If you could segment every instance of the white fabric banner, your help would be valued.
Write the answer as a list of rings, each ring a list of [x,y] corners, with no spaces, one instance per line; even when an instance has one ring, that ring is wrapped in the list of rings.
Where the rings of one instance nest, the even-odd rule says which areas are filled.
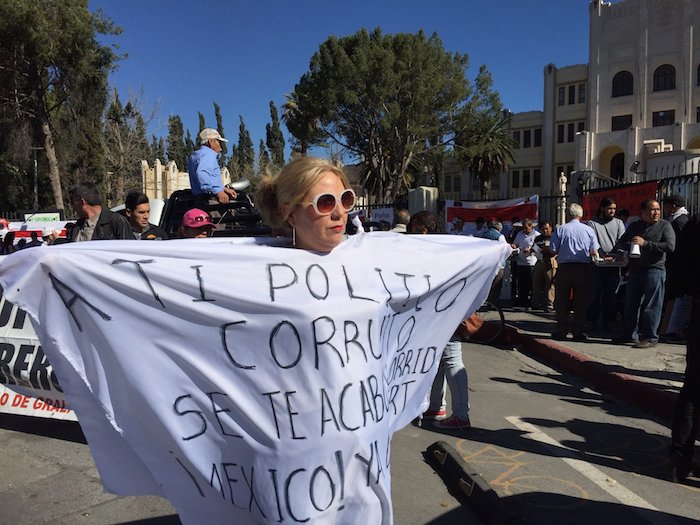
[[[68,244],[41,250],[27,250],[2,258],[0,277],[7,298],[26,310],[85,433],[106,489],[122,495],[156,494],[170,499],[184,523],[358,523],[391,523],[389,452],[391,435],[421,413],[443,349],[458,323],[482,303],[501,262],[511,251],[502,243],[456,236],[383,234],[356,235],[325,255],[266,244],[267,240],[243,239],[174,240],[165,242],[107,241]]]

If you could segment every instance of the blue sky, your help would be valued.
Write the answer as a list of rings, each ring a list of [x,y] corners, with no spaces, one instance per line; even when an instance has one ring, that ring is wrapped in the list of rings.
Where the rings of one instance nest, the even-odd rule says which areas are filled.
[[[198,127],[198,111],[202,112],[208,125],[215,127],[213,101],[221,106],[225,135],[230,141],[238,141],[238,115],[242,115],[256,147],[265,134],[265,124],[269,122],[269,101],[273,100],[279,108],[308,66],[310,58],[329,35],[347,36],[363,28],[381,27],[384,33],[416,32],[422,28],[427,34],[438,33],[448,51],[468,54],[471,62],[466,75],[472,80],[482,63],[490,70],[505,107],[514,112],[542,109],[543,69],[550,62],[559,67],[588,62],[588,0],[351,0],[276,0],[192,2],[188,0],[89,0],[89,10],[100,8],[125,31],[117,37],[107,39],[104,43],[118,43],[121,52],[129,54],[111,75],[111,82],[118,90],[123,102],[130,94],[138,94],[145,112],[158,105],[158,113],[148,130],[157,135],[166,136],[168,115],[178,114],[194,137]]]

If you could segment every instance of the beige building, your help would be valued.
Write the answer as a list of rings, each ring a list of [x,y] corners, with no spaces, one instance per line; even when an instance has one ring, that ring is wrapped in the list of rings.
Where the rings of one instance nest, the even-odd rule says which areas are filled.
[[[700,28],[700,0],[625,0],[613,3],[591,0],[589,6],[589,63],[562,67],[549,64],[544,68],[543,110],[513,114],[510,129],[517,146],[514,165],[488,188],[480,188],[472,183],[468,174],[445,165],[445,199],[507,198],[537,194],[543,197],[542,217],[554,217],[547,209],[547,197],[560,194],[560,174],[566,175],[568,196],[577,200],[581,184],[589,188],[598,183],[634,182],[678,176],[700,172],[700,39],[696,39],[695,25]]]

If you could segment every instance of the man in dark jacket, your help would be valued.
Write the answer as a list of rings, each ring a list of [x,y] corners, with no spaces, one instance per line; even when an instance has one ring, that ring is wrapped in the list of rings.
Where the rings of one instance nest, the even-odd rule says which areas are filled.
[[[160,227],[149,222],[150,214],[150,203],[147,195],[138,191],[131,191],[126,195],[125,202],[125,213],[131,227],[134,238],[138,240],[167,240],[169,235]]]
[[[629,257],[629,275],[625,297],[624,330],[620,336],[613,338],[613,343],[619,344],[634,343],[636,348],[647,348],[655,346],[658,342],[658,329],[661,318],[666,274],[665,267],[666,256],[675,250],[676,237],[671,224],[661,218],[661,207],[655,199],[647,199],[641,205],[640,215],[641,219],[631,224],[616,245],[616,249],[626,250],[638,245],[641,255],[635,258]]]
[[[688,222],[690,217],[685,206],[685,200],[679,193],[662,197],[663,213],[664,217],[671,225],[677,238]],[[667,278],[665,286],[665,300],[674,299],[685,295],[685,284],[679,269],[680,257],[675,253],[668,254],[666,264],[667,274]]]
[[[78,218],[71,237],[72,241],[77,242],[93,240],[134,239],[129,223],[124,217],[107,209],[102,207],[101,200],[96,185],[90,182],[76,184],[70,188],[69,192],[73,209]]]
[[[692,297],[693,302],[687,332],[686,365],[684,383],[677,399],[672,427],[671,460],[672,470],[671,474],[674,481],[682,481],[693,471],[696,476],[700,474],[700,467],[693,463],[695,442],[698,435],[698,422],[700,414],[700,332],[697,328],[700,323],[700,275],[697,270],[700,266],[700,220],[697,216],[690,220],[678,237],[678,251],[681,263],[679,270],[687,291]]]

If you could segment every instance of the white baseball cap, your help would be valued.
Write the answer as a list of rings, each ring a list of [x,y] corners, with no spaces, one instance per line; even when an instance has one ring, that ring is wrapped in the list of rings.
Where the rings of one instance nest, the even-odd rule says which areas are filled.
[[[224,139],[217,130],[210,128],[204,128],[199,134],[199,139],[202,144],[206,143],[209,139],[215,139],[224,142],[228,142],[227,139]]]

